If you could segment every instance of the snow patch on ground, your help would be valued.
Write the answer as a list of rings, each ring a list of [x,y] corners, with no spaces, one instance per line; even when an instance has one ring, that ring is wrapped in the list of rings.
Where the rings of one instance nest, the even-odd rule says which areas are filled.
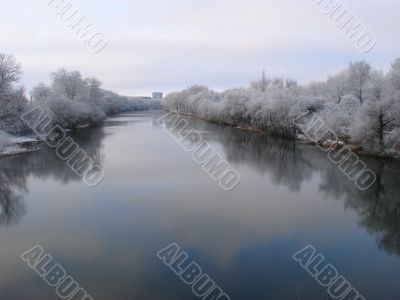
[[[22,153],[27,153],[37,151],[41,149],[37,147],[27,147],[23,146],[24,143],[35,142],[37,141],[37,139],[30,137],[16,137],[9,134],[5,132],[0,130],[0,156],[7,156],[14,155]]]

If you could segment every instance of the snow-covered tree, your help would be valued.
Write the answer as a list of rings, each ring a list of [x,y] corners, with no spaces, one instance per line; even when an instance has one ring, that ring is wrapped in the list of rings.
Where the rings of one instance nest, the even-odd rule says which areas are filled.
[[[398,58],[392,65],[390,70],[387,76],[388,92],[388,96],[391,100],[393,104],[391,109],[390,114],[392,118],[392,126],[391,131],[389,135],[389,142],[392,148],[392,151],[396,152],[400,155],[400,58]]]
[[[24,90],[20,87],[15,87],[22,74],[22,69],[20,63],[17,62],[14,56],[3,54],[0,53],[0,117],[8,117],[12,115],[16,114],[22,110],[25,104],[26,100],[24,96]]]
[[[367,62],[363,61],[357,61],[359,62],[350,63],[349,68],[349,81],[353,94],[359,99],[361,103],[363,103],[365,99],[365,93],[369,79],[370,75],[371,67]]]
[[[344,96],[348,93],[350,88],[349,85],[349,78],[348,71],[346,70],[334,76],[329,76],[326,83],[327,85],[327,90],[332,98],[333,101],[339,104]]]
[[[326,82],[318,82],[312,81],[306,88],[307,94],[312,97],[326,97],[328,94],[328,87]]]
[[[300,86],[294,81],[277,77],[271,81],[266,79],[264,73],[260,80],[251,83],[249,88],[236,88],[217,93],[202,86],[191,87],[180,92],[172,93],[166,96],[165,108],[183,113],[198,115],[204,118],[237,126],[244,126],[251,127],[285,135],[295,136],[302,132],[302,127],[306,122],[314,117],[320,117],[325,123],[326,127],[330,129],[340,138],[351,141],[368,149],[380,152],[390,151],[391,146],[396,144],[395,140],[399,137],[400,119],[400,58],[393,65],[388,75],[372,70],[370,65],[363,61],[350,63],[348,69],[329,77],[326,81],[318,82],[313,82],[305,86]]]
[[[96,125],[103,121],[108,114],[118,113],[123,111],[159,108],[159,103],[157,104],[151,99],[146,100],[139,98],[121,96],[113,92],[102,89],[100,81],[93,77],[83,78],[79,71],[67,71],[64,68],[50,74],[50,85],[42,83],[33,88],[34,105],[39,105],[52,116],[54,122],[67,128],[73,128],[84,125]]]
[[[89,90],[89,97],[91,101],[94,101],[99,100],[100,96],[101,98],[101,82],[97,79],[93,77],[91,78],[87,78],[86,77],[85,82]]]
[[[15,83],[19,80],[22,73],[22,69],[21,64],[17,62],[14,56],[10,55],[2,54],[0,52],[0,99],[6,97],[12,88]]]
[[[32,92],[33,100],[38,101],[45,99],[50,96],[52,91],[51,90],[50,86],[47,85],[43,83],[39,83],[36,87],[33,88]]]
[[[261,92],[265,92],[270,84],[271,84],[271,82],[270,80],[266,78],[265,70],[263,70],[262,73],[262,75],[260,79],[256,81],[251,83],[251,87],[254,89],[261,91]]]
[[[84,93],[86,85],[79,71],[74,71],[68,72],[63,68],[51,74],[52,84],[52,89],[57,92],[62,94],[69,99],[73,100],[80,94]]]
[[[392,124],[395,120],[392,115],[393,111],[392,111],[394,102],[386,93],[386,87],[385,76],[380,72],[375,71],[371,73],[370,78],[365,90],[365,100],[354,123],[354,126],[352,132],[352,136],[353,140],[373,150],[381,152],[385,151],[385,135],[392,126]]]
[[[25,90],[22,86],[18,86],[18,82],[22,74],[22,70],[21,66],[13,56],[0,53],[0,129],[3,130],[14,133],[19,132],[23,125],[19,117],[26,107],[27,103],[27,99],[25,96]]]

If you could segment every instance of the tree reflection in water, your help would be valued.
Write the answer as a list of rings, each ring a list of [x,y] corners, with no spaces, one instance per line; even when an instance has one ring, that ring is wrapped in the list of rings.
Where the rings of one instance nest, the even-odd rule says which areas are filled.
[[[376,173],[377,179],[373,186],[367,191],[361,191],[327,158],[326,154],[313,146],[300,143],[293,140],[221,126],[189,118],[192,127],[207,134],[202,136],[209,140],[220,143],[223,147],[227,160],[232,163],[245,164],[263,174],[269,173],[274,184],[287,186],[291,191],[300,191],[304,182],[309,181],[313,173],[318,172],[321,177],[319,188],[322,194],[329,199],[343,201],[345,208],[355,210],[359,217],[359,222],[368,232],[376,237],[378,246],[390,254],[400,255],[400,164],[370,157],[363,157],[362,159],[370,169]]]
[[[0,226],[8,226],[18,223],[25,212],[25,204],[24,197],[28,191],[27,185],[29,176],[45,179],[50,178],[65,184],[71,181],[77,181],[81,180],[62,160],[58,158],[54,150],[43,144],[41,151],[29,154],[10,157],[5,157],[0,159]],[[102,128],[81,130],[74,133],[73,138],[97,164],[101,165],[104,158],[101,152],[102,145],[101,143],[104,137],[104,132]]]
[[[311,180],[313,174],[318,173],[320,177],[319,189],[324,197],[338,201],[343,201],[345,208],[355,210],[359,217],[359,222],[370,234],[374,235],[380,248],[391,254],[400,255],[400,168],[398,164],[368,157],[363,157],[363,161],[377,174],[377,179],[374,185],[367,191],[361,191],[351,182],[345,176],[335,165],[329,161],[325,154],[314,147],[288,139],[231,128],[201,121],[191,118],[187,118],[192,128],[199,130],[204,138],[209,141],[221,144],[227,159],[230,163],[244,164],[262,174],[270,174],[273,184],[286,186],[292,191],[300,191],[304,183]],[[27,181],[28,175],[45,179],[49,177],[65,184],[71,181],[77,181],[81,180],[56,155],[53,150],[43,146],[43,150],[32,154],[0,159],[0,226],[5,226],[17,223],[25,213],[24,196],[27,192]],[[85,129],[74,134],[74,138],[78,143],[98,164],[102,165],[104,158],[101,151],[104,134],[103,129]]]

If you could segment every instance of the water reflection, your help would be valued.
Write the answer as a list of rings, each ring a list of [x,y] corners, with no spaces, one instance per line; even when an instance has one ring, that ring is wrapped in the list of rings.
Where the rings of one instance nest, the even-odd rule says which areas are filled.
[[[202,134],[207,139],[221,144],[226,157],[230,163],[245,164],[261,174],[269,174],[274,185],[284,185],[292,191],[300,191],[304,182],[309,181],[314,173],[318,173],[321,178],[319,189],[324,196],[334,201],[343,201],[345,208],[355,210],[359,217],[359,222],[369,233],[374,235],[380,248],[391,254],[400,255],[400,164],[364,156],[362,159],[373,172],[377,175],[377,179],[373,186],[367,191],[361,191],[340,171],[338,167],[327,159],[326,154],[312,146],[304,144],[288,139],[221,126],[186,117],[192,128],[208,134]]]
[[[369,191],[361,191],[354,186],[337,167],[328,160],[325,154],[311,146],[299,143],[292,140],[217,125],[186,117],[191,127],[203,133],[202,136],[211,141],[222,145],[227,160],[232,163],[243,164],[262,174],[269,174],[274,185],[282,185],[293,191],[300,191],[303,183],[310,180],[314,172],[318,172],[322,180],[319,186],[320,191],[329,199],[343,201],[346,209],[352,209],[356,211],[360,219],[359,223],[366,228],[368,232],[376,236],[378,245],[390,254],[400,255],[400,167],[396,164],[381,160],[366,157],[362,158],[376,174],[378,179]],[[32,176],[44,179],[49,177],[64,184],[81,179],[58,158],[53,150],[43,145],[42,150],[33,154],[5,158],[1,158],[0,173],[0,226],[6,226],[16,224],[25,213],[24,196],[27,192],[27,177]],[[73,137],[95,162],[101,165],[105,159],[101,151],[105,134],[103,129],[86,129],[74,133]],[[107,126],[118,126],[135,123],[148,126],[159,127],[156,114],[153,119],[143,118],[129,121],[130,114],[122,119],[108,120]]]
[[[0,158],[0,226],[8,226],[18,223],[21,218],[25,213],[25,206],[24,197],[29,192],[27,186],[28,176],[44,179],[51,178],[65,185],[72,181],[79,181],[80,179],[62,160],[58,158],[54,150],[42,143],[40,151],[29,154]],[[103,129],[87,129],[78,131],[73,134],[73,138],[95,163],[101,166],[105,156],[101,153],[102,146],[102,141],[105,136]]]
[[[25,212],[25,207],[22,193],[26,192],[26,176],[8,159],[2,159],[0,167],[0,226],[6,226],[14,224],[18,222]]]
[[[379,160],[364,158],[369,167],[377,173],[379,179],[369,192],[361,192],[326,158],[325,154],[311,146],[289,140],[212,124],[189,118],[190,123],[237,168],[241,171],[243,182],[232,194],[222,191],[160,127],[156,121],[162,113],[124,115],[107,120],[103,129],[83,130],[73,137],[106,171],[105,180],[94,189],[85,189],[79,178],[49,149],[29,155],[0,160],[2,225],[16,224],[25,213],[24,221],[17,226],[0,231],[0,266],[0,299],[54,299],[54,291],[42,284],[33,272],[20,262],[19,253],[39,243],[61,261],[68,271],[97,299],[198,299],[155,256],[155,252],[172,242],[178,242],[229,293],[232,299],[324,299],[324,291],[291,259],[291,255],[306,243],[312,243],[323,251],[369,299],[395,299],[393,289],[398,291],[396,277],[400,262],[397,257],[390,258],[386,253],[399,255],[399,166]],[[383,274],[384,280],[379,286],[375,285],[376,275],[366,272],[363,268]],[[386,252],[378,250],[370,236],[376,237],[378,246]],[[14,287],[22,285],[27,288],[23,290]],[[62,184],[49,186],[54,181]]]

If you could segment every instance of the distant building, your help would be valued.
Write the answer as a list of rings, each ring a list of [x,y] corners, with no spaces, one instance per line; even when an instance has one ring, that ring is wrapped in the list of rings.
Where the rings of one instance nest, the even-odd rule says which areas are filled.
[[[163,98],[163,93],[161,92],[153,92],[152,95],[152,99],[155,100],[160,100],[160,102]]]

